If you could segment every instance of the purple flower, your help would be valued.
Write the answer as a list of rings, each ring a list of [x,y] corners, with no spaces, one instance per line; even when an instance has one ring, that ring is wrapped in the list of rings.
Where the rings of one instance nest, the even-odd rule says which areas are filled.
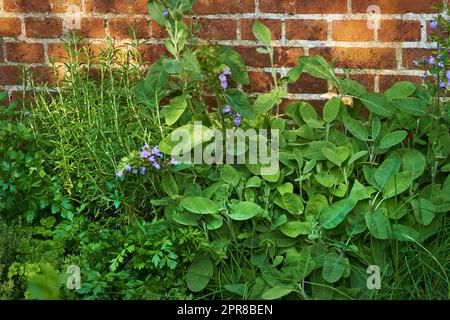
[[[446,83],[442,81],[441,80],[439,86],[440,84],[440,88],[445,88],[446,87]]]
[[[140,170],[140,171],[143,176],[146,172],[146,167],[141,167]]]
[[[422,79],[426,79],[427,77],[427,73],[425,72],[421,77]]]
[[[450,79],[450,71],[449,69],[446,73],[446,77],[449,81]]]
[[[130,165],[126,165],[125,170],[127,172],[131,172],[132,168]]]
[[[431,65],[435,64],[435,58],[432,56],[430,56],[429,61],[430,66]]]
[[[438,64],[439,67],[444,68],[444,62],[442,61],[441,60]]]
[[[221,82],[221,86],[224,90],[228,88],[228,84],[225,80],[225,82]]]
[[[236,114],[236,116],[234,120],[234,125],[236,126],[240,126],[241,124],[241,116],[238,112],[238,114]]]
[[[223,75],[231,75],[232,74],[231,70],[224,70],[223,73]]]
[[[170,162],[171,165],[176,166],[179,164],[179,161],[175,159],[171,159]]]
[[[166,9],[165,9],[162,14],[164,17],[168,17],[169,15],[169,11]]]
[[[149,151],[145,150],[140,153],[140,157],[143,159],[149,158],[151,155],[151,153]]]
[[[149,147],[148,143],[144,143],[146,144],[142,147],[143,152],[145,150],[149,150],[150,149],[150,145]]]
[[[160,151],[158,147],[159,146],[156,146],[152,148],[152,154],[161,158],[163,158],[163,154]]]
[[[156,161],[154,164],[153,162],[153,167],[158,170],[160,170],[161,167],[160,166]]]
[[[117,177],[121,178],[123,175],[123,171],[121,170],[116,173]]]
[[[133,169],[132,173],[135,174],[139,173],[138,172],[138,169]]]
[[[430,23],[431,30],[432,29],[437,29],[438,25],[438,22],[434,20]]]
[[[222,82],[227,82],[227,76],[226,78],[225,74],[221,74],[219,77],[219,80]]]
[[[226,105],[223,109],[222,112],[225,113],[230,113],[231,112],[231,108],[230,105]]]
[[[415,66],[419,66],[419,62],[415,60],[414,59],[413,63]]]

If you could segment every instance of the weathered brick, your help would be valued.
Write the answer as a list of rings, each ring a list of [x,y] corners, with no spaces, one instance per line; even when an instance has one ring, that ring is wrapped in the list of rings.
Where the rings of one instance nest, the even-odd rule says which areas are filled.
[[[368,28],[367,20],[338,20],[332,22],[332,31],[333,29],[332,39],[336,41],[372,41],[374,37],[373,30]]]
[[[139,48],[139,51],[143,58],[143,60],[149,63],[152,63],[158,59],[162,54],[168,55],[168,52],[165,46],[161,45],[147,44],[148,45],[144,45]]]
[[[347,13],[347,0],[320,0],[322,1],[314,0],[276,0],[278,1],[270,0],[260,0],[260,9],[262,12],[279,13],[306,14],[330,14]]]
[[[148,13],[147,0],[86,0],[86,9],[88,12],[109,13],[144,14]]]
[[[400,81],[408,81],[413,82],[419,84],[421,83],[421,78],[416,76],[400,75],[380,75],[379,78],[379,88],[380,92],[384,92],[397,82]]]
[[[18,67],[14,66],[0,66],[0,85],[18,85],[22,83],[21,76],[22,76],[22,72],[21,71]]]
[[[328,84],[326,80],[320,79],[315,78],[310,75],[305,73],[301,75],[299,79],[294,83],[288,85],[288,92],[293,93],[303,93],[322,94],[328,92]]]
[[[48,12],[55,13],[62,13],[67,11],[72,6],[76,6],[81,9],[81,0],[63,0],[65,1],[57,0],[3,0],[3,7],[6,12],[26,12],[24,13],[33,12],[37,12],[44,13]]]
[[[236,39],[237,33],[237,24],[236,20],[230,19],[199,19],[199,23],[202,25],[202,29],[200,31],[198,35],[199,38],[213,40],[231,40]]]
[[[275,66],[278,67],[292,67],[296,65],[298,57],[304,55],[304,51],[303,48],[295,47],[277,47],[274,54],[274,58]]]
[[[30,17],[26,17],[25,20],[26,36],[32,38],[60,38],[62,35],[62,22],[60,18],[44,18]]]
[[[327,47],[328,48],[314,48],[310,50],[310,55],[321,55],[329,61],[335,58],[336,62],[335,66],[343,68],[354,68],[361,69],[359,68],[382,69],[397,69],[396,50],[391,48],[349,48],[335,47],[331,48]]]
[[[258,19],[260,20],[257,20],[265,25],[271,30],[272,34],[272,40],[280,40],[281,38],[281,20],[275,19]],[[253,25],[255,21],[255,19],[242,19],[241,22],[241,38],[244,40],[255,40],[255,38],[253,34]]]
[[[65,45],[62,43],[48,43],[48,52],[49,60],[56,62],[63,62],[68,61],[69,57]],[[101,53],[102,49],[106,49],[106,44],[101,44],[83,43],[80,48],[88,52],[77,58],[81,61],[87,61],[88,57],[92,57],[97,55]]]
[[[247,66],[256,67],[265,67],[270,66],[270,60],[268,56],[269,55],[259,53],[256,51],[256,47],[246,47],[240,46],[235,48],[242,56]]]
[[[255,11],[255,4],[254,0],[197,0],[194,8],[194,12],[198,14],[212,14],[235,13],[246,13]]]
[[[54,74],[52,68],[45,66],[37,66],[39,67],[34,67],[30,68],[30,74],[32,77],[34,82],[38,84],[45,84],[43,83],[53,84],[55,79],[54,78]]]
[[[357,81],[365,87],[367,91],[371,92],[374,91],[374,75],[366,74],[351,74],[350,77],[350,79]]]
[[[372,5],[376,5],[380,7],[382,15],[383,14],[406,13],[410,12],[417,13],[428,13],[437,12],[432,8],[434,4],[435,5],[442,5],[442,0],[352,0],[352,11],[356,13],[363,13],[367,12],[368,7]]]
[[[136,31],[136,37],[140,39],[147,38],[150,36],[150,29],[148,20],[144,18],[113,18],[109,20],[109,26],[110,36],[119,39],[128,39],[132,38],[131,32],[132,28]]]
[[[286,20],[286,38],[294,40],[327,40],[327,33],[328,25],[327,21],[323,20]]]
[[[379,32],[379,41],[389,41],[393,42],[400,41],[421,41],[421,29],[422,29],[420,21],[413,21],[391,20],[381,20],[381,28]]]
[[[151,21],[151,36],[154,38],[166,38],[168,35],[165,29],[160,26],[156,21]]]
[[[16,37],[22,34],[21,26],[21,20],[18,18],[0,18],[0,37]]]
[[[246,86],[244,86],[244,90],[248,92],[268,92],[272,89],[273,83],[273,78],[271,74],[266,72],[254,71],[250,71],[249,74],[250,80],[250,84]]]
[[[8,61],[14,62],[33,63],[44,63],[44,49],[43,44],[35,43],[6,43],[6,49],[7,57]]]
[[[106,37],[105,28],[106,26],[105,19],[101,18],[82,18],[81,21],[81,28],[75,31],[81,37],[97,39]]]

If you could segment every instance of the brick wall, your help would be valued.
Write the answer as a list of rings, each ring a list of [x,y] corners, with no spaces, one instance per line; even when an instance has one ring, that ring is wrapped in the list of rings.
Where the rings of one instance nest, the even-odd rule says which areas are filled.
[[[433,4],[448,7],[448,0],[198,0],[195,9],[204,27],[199,35],[201,39],[219,40],[235,47],[241,52],[250,68],[252,83],[246,90],[254,92],[266,90],[268,83],[268,58],[256,52],[257,44],[252,35],[252,23],[256,19],[268,25],[273,32],[276,49],[275,61],[280,73],[284,73],[294,64],[298,55],[322,55],[329,60],[335,59],[336,71],[343,74],[345,68],[351,70],[351,77],[362,82],[370,90],[383,91],[395,81],[401,79],[419,81],[420,70],[415,70],[412,61],[430,52],[433,46],[427,39],[430,32],[429,23],[436,12],[432,8]],[[93,46],[100,45],[106,36],[115,37],[119,43],[125,43],[128,37],[128,27],[139,25],[139,37],[151,39],[144,49],[147,60],[155,59],[163,50],[164,32],[151,20],[147,12],[146,0],[0,0],[0,35],[3,39],[0,48],[0,89],[20,90],[21,80],[17,66],[27,65],[39,76],[38,81],[48,81],[51,77],[49,62],[63,53],[61,39],[70,26],[65,23],[66,11],[74,6],[81,8],[80,34],[90,38]],[[312,100],[320,100],[320,95],[327,91],[327,83],[303,76],[298,82],[289,86],[290,97]],[[379,29],[371,22],[374,16],[368,13],[368,8],[375,5],[381,10]]]

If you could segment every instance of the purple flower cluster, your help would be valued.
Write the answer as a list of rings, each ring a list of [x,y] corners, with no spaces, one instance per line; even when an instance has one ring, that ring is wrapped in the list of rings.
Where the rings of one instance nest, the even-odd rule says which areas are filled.
[[[234,119],[233,122],[235,126],[240,126],[241,124],[241,114],[238,113],[234,114],[230,106],[231,105],[227,105],[222,109],[222,113],[223,113],[235,118]]]
[[[151,147],[146,143],[142,148],[139,156],[144,162],[150,162],[153,168],[160,171],[162,167],[166,167],[169,165],[173,166],[177,166],[180,162],[175,159],[171,159],[168,163],[164,163],[164,156],[159,149],[158,146]],[[120,178],[124,176],[125,172],[128,173],[138,174],[145,175],[147,171],[147,167],[145,163],[143,166],[138,166],[135,168],[128,164],[125,166],[124,170],[119,170],[115,175]]]
[[[162,14],[164,17],[168,17],[169,16],[169,12],[166,8],[162,13]]]
[[[231,70],[225,70],[219,77],[219,79],[221,83],[221,86],[225,91],[228,87],[228,81],[227,76],[230,75],[231,75]]]
[[[427,71],[430,70],[434,78],[437,78],[437,73],[439,73],[445,69],[445,64],[444,59],[441,54],[437,54],[436,56],[422,57],[421,61],[413,61],[413,64],[417,67],[422,67],[426,70],[420,78],[425,79],[429,76],[428,75]],[[440,87],[442,88],[450,86],[450,81],[445,82],[440,80]],[[449,81],[450,71],[446,71],[446,77]],[[449,51],[448,53],[450,53],[450,49]]]

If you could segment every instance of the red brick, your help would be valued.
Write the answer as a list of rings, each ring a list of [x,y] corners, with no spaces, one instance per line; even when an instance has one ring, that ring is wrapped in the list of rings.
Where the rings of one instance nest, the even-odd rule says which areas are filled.
[[[48,55],[50,61],[60,62],[64,62],[70,60],[65,46],[63,43],[48,43]],[[92,44],[84,43],[79,49],[87,48],[87,54],[83,54],[83,56],[77,58],[82,61],[86,61],[88,57],[93,57],[101,53],[101,50],[106,48],[106,44]]]
[[[265,67],[270,66],[270,60],[268,55],[259,53],[256,51],[256,47],[236,47],[235,49],[241,54],[247,66],[256,67]]]
[[[155,21],[151,21],[151,27],[152,33],[151,33],[153,38],[167,38],[168,35],[166,30],[162,27]]]
[[[198,35],[199,38],[213,40],[231,40],[236,39],[237,31],[237,25],[236,20],[230,19],[199,19],[199,23],[202,25],[202,29],[200,31]]]
[[[350,79],[357,81],[365,87],[367,91],[372,92],[374,91],[374,75],[364,74],[352,74],[351,76],[350,74]]]
[[[400,42],[403,41],[421,41],[421,23],[418,21],[387,20],[386,20],[381,20],[381,28],[379,32],[379,40],[382,41]]]
[[[18,18],[13,17],[15,18],[0,18],[0,37],[16,37],[22,34],[21,26],[21,20]]]
[[[6,12],[39,12],[44,13],[48,12],[55,13],[62,13],[67,11],[69,7],[73,5],[77,6],[81,9],[81,0],[25,0],[3,0],[3,7]]]
[[[255,11],[255,4],[254,0],[197,0],[193,10],[198,14],[212,14],[235,13],[246,13]]]
[[[78,31],[77,29],[76,32],[79,36],[87,38],[99,39],[100,38],[105,38],[106,34],[105,33],[105,28],[106,26],[105,19],[101,18],[82,18],[81,21],[81,27]]]
[[[383,14],[406,13],[410,12],[415,13],[432,13],[437,11],[432,8],[433,5],[442,5],[442,0],[352,0],[352,12],[357,13],[366,13],[369,6],[376,5],[380,7],[382,15]]]
[[[328,25],[327,21],[321,20],[286,20],[286,38],[296,40],[327,40],[327,33]]]
[[[274,58],[275,66],[278,67],[292,67],[296,65],[299,56],[303,56],[304,52],[303,48],[299,48],[291,47],[285,48],[277,47],[275,51]]]
[[[260,0],[260,9],[262,12],[277,13],[304,14],[331,14],[346,13],[348,12],[347,5],[347,0],[320,0],[322,1],[314,0],[276,0],[278,1],[270,0]]]
[[[280,40],[281,38],[281,20],[277,19],[259,19],[261,20],[257,20],[262,23],[268,27],[271,30],[272,34],[272,40]],[[244,40],[256,40],[253,34],[253,25],[255,21],[255,19],[242,19],[241,22],[241,38]]]
[[[250,81],[250,85],[244,87],[245,91],[250,92],[268,92],[272,89],[273,83],[273,78],[271,74],[266,72],[252,71],[253,72],[249,72]]]
[[[373,30],[368,28],[367,21],[365,20],[339,20],[333,21],[332,28],[333,32],[332,39],[336,41],[372,41],[374,37],[372,36],[374,35]]]
[[[291,93],[303,93],[322,94],[328,92],[328,84],[326,80],[320,79],[315,78],[305,73],[300,76],[300,77],[295,83],[288,85],[288,91]]]
[[[416,76],[395,75],[380,75],[379,80],[379,88],[380,92],[384,92],[397,82],[400,81],[408,81],[413,82],[419,84],[421,84],[421,78]]]
[[[22,84],[22,73],[20,69],[18,67],[14,66],[0,66],[0,85],[17,85]]]
[[[160,56],[164,54],[167,55],[169,54],[165,46],[161,45],[147,44],[148,45],[144,45],[139,48],[139,51],[142,56],[144,61],[151,63],[155,62]]]
[[[111,37],[119,39],[128,39],[132,38],[131,33],[131,28],[133,28],[138,31],[136,31],[136,36],[140,39],[149,38],[150,34],[149,22],[144,18],[113,18],[109,20],[109,28]]]
[[[86,9],[88,12],[109,13],[124,13],[133,14],[131,13],[140,14],[148,14],[147,4],[147,0],[86,0]]]
[[[48,83],[50,84],[54,83],[54,74],[52,68],[44,66],[40,66],[38,67],[34,67],[30,68],[30,74],[35,82],[35,83],[40,84]]]
[[[327,47],[328,48],[314,48],[310,50],[310,55],[321,55],[329,61],[336,59],[335,66],[343,68],[357,68],[386,69],[397,69],[396,50],[391,48],[349,48],[335,47],[331,48]]]
[[[57,18],[45,18],[25,17],[25,23],[26,33],[27,37],[36,38],[60,38],[62,35],[62,23],[61,19]]]
[[[35,63],[44,63],[44,48],[42,44],[34,43],[33,44],[27,43],[6,43],[6,47],[7,57],[8,61],[14,62]]]
[[[417,69],[419,68],[415,66],[413,62],[415,61],[419,61],[424,57],[428,57],[433,54],[433,50],[429,49],[414,48],[406,48],[402,49],[402,66],[408,69]]]

